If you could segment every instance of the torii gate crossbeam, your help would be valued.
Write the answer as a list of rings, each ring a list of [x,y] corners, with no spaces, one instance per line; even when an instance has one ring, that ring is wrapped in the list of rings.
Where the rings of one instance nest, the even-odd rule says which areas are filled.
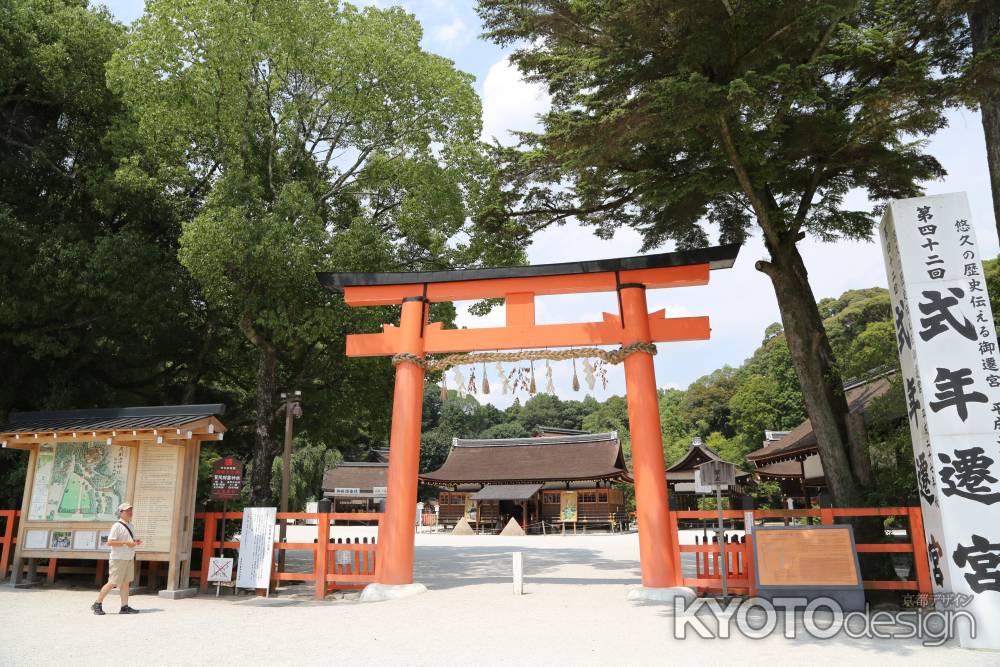
[[[664,310],[648,313],[646,289],[707,285],[711,269],[731,268],[740,246],[734,245],[618,259],[533,266],[454,271],[390,273],[319,273],[322,286],[342,293],[349,306],[401,305],[400,325],[385,324],[382,333],[349,335],[347,339],[347,356],[379,356],[406,353],[422,358],[428,353],[462,352],[523,348],[542,348],[664,342],[709,339],[710,331],[708,317],[666,318]],[[664,588],[678,586],[681,574],[668,518],[668,503],[654,367],[650,353],[636,351],[624,361],[639,531],[640,555],[643,587]],[[423,366],[403,359],[396,366],[386,501],[378,579],[380,584],[399,585],[412,583],[414,536],[413,524],[416,501],[424,375]],[[604,314],[601,322],[539,325],[535,323],[535,296],[542,295],[618,291],[619,314]],[[506,304],[506,327],[447,330],[439,323],[427,323],[428,303],[504,297]]]

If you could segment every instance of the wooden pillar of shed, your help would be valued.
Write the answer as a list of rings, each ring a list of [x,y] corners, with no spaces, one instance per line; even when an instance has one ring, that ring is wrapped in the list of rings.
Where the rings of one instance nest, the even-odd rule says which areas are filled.
[[[806,477],[804,463],[804,459],[800,459],[801,483],[801,488],[803,495],[805,509],[811,509],[811,501],[806,483]]]

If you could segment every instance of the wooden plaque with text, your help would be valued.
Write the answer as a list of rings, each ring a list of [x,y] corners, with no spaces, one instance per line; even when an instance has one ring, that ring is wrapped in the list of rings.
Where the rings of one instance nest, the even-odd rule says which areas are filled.
[[[804,526],[800,527],[759,527],[754,534],[754,544],[756,555],[756,570],[759,586],[846,587],[858,587],[861,582],[851,528],[847,526]]]

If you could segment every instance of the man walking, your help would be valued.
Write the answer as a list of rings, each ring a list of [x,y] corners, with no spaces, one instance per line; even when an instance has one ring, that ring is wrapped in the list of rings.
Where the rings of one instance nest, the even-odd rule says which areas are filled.
[[[91,606],[95,615],[105,615],[102,604],[105,597],[117,586],[119,589],[121,601],[120,614],[135,614],[140,612],[128,605],[129,585],[133,578],[135,550],[143,541],[135,539],[135,532],[131,523],[132,513],[132,505],[126,502],[118,506],[119,520],[114,523],[110,531],[107,542],[110,549],[109,572],[108,582],[101,588],[96,602]]]

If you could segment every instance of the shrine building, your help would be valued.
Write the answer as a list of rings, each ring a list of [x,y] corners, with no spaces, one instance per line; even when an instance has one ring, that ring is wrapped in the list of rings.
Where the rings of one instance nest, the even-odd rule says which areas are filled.
[[[767,432],[781,436],[774,439],[769,438],[764,441],[763,447],[747,455],[747,461],[755,466],[752,472],[761,480],[772,480],[780,483],[782,497],[794,499],[796,506],[809,508],[826,487],[825,474],[821,463],[817,441],[811,422],[808,418],[788,433]],[[876,400],[885,395],[893,385],[895,370],[886,371],[879,369],[861,378],[845,383],[844,389],[851,417],[868,426],[876,416],[872,409]],[[903,419],[905,415],[885,414],[890,419]]]
[[[699,493],[695,483],[695,472],[699,466],[707,462],[723,460],[717,453],[704,444],[701,438],[694,438],[687,451],[680,459],[666,469],[666,477],[669,490],[669,499],[671,510],[698,510],[698,499],[707,492]],[[748,493],[754,482],[751,474],[736,468],[736,485],[723,492],[723,497],[729,499],[729,508],[741,508],[738,498]]]
[[[447,527],[455,525],[464,516],[473,528],[482,532],[497,532],[513,517],[526,532],[537,533],[571,528],[601,527],[615,529],[628,523],[623,489],[614,485],[631,481],[617,432],[594,434],[566,429],[539,427],[536,437],[501,439],[455,439],[446,461],[439,469],[419,475],[421,482],[441,488],[437,496],[440,509],[439,522]]]
[[[340,462],[335,468],[328,470],[324,473],[322,485],[322,497],[331,499],[331,511],[345,513],[370,512],[384,512],[388,472],[388,450],[375,450],[374,455],[375,461],[365,462]]]

